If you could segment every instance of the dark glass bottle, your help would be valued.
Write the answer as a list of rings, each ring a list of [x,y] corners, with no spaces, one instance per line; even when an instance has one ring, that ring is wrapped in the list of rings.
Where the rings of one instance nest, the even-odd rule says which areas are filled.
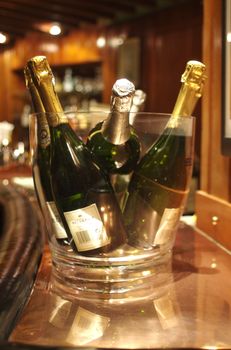
[[[118,79],[114,85],[113,84],[110,108],[110,112],[107,119],[97,124],[91,131],[87,139],[87,147],[91,152],[94,160],[106,174],[128,174],[133,170],[139,160],[140,152],[140,142],[133,127],[129,123],[129,114],[135,89],[134,85],[126,79]]]
[[[57,207],[53,198],[50,179],[50,159],[51,143],[49,127],[46,116],[44,107],[37,90],[34,84],[28,67],[25,67],[24,73],[27,87],[29,90],[33,107],[35,113],[32,118],[36,118],[34,127],[36,131],[37,147],[34,151],[35,153],[33,157],[32,171],[35,189],[40,206],[45,218],[48,210],[51,225],[50,229],[53,231],[58,242],[68,244],[67,235],[62,223]]]
[[[53,76],[52,72],[48,63],[44,56],[37,56],[28,61],[28,66],[31,72],[33,80],[37,88],[44,106],[50,130],[51,138],[51,176],[52,192],[60,210],[60,214],[69,239],[75,250],[84,255],[92,255],[114,250],[126,241],[126,236],[123,224],[122,215],[112,188],[106,177],[92,160],[90,152],[69,125],[67,117],[63,112],[62,107],[55,91]]]
[[[170,119],[162,134],[150,149],[148,150],[139,163],[132,176],[129,187],[129,193],[124,212],[125,223],[131,244],[149,247],[167,243],[171,239],[171,235],[178,222],[183,210],[188,191],[191,176],[193,160],[187,156],[187,150],[193,142],[193,134],[187,131],[193,122],[192,118],[186,118],[191,116],[197,101],[201,96],[205,78],[205,66],[201,62],[193,61],[189,61],[186,66],[186,70],[182,76],[182,86]]]

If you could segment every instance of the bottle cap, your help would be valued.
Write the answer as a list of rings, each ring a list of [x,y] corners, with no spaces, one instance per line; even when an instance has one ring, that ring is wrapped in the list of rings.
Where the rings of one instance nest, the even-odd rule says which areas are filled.
[[[191,60],[187,62],[185,71],[182,75],[181,80],[182,83],[186,84],[190,84],[190,86],[196,90],[198,90],[197,93],[201,95],[206,77],[205,73],[206,67],[203,63],[195,60]]]
[[[27,65],[30,70],[34,83],[40,84],[41,82],[42,81],[48,78],[50,82],[51,79],[54,84],[54,77],[46,57],[44,56],[36,56],[32,58],[27,62]]]
[[[123,78],[124,79],[118,79],[113,86],[112,90],[113,94],[117,96],[122,97],[129,95],[133,95],[135,91],[135,87],[134,84],[127,79]]]
[[[124,78],[116,81],[112,88],[111,105],[111,111],[122,112],[129,112],[131,107],[132,101],[133,96],[135,92],[135,87],[133,83],[128,80]]]

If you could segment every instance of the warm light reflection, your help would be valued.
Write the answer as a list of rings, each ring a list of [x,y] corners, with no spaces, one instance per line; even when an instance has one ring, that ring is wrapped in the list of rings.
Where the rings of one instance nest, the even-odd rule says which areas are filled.
[[[231,32],[228,32],[227,35],[227,42],[231,42]]]
[[[3,138],[2,143],[3,146],[8,146],[9,144],[9,139],[7,138]]]
[[[0,32],[0,44],[2,44],[6,43],[7,40],[7,36],[4,34]]]
[[[61,26],[57,23],[46,22],[44,23],[39,23],[34,26],[39,29],[39,30],[43,32],[48,33],[55,36],[60,35],[62,31]]]
[[[60,34],[61,34],[61,27],[57,24],[55,24],[51,26],[49,32],[50,34],[56,36]]]
[[[96,42],[97,47],[101,48],[105,47],[106,43],[106,39],[103,37],[99,37]]]
[[[123,38],[125,37],[113,37],[115,38],[111,38],[110,41],[110,46],[114,48],[118,47],[123,44],[125,39]]]
[[[59,46],[57,44],[53,43],[48,43],[42,42],[40,46],[41,50],[44,51],[51,53],[58,52],[59,48]]]

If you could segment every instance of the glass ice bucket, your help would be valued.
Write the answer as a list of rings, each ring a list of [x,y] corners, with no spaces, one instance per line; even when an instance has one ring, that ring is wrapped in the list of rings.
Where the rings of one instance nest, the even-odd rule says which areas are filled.
[[[171,259],[177,228],[184,210],[189,190],[192,173],[194,149],[195,117],[179,117],[168,137],[159,145],[158,141],[166,131],[171,115],[156,113],[137,113],[130,117],[141,144],[141,159],[150,148],[155,144],[159,146],[163,156],[163,149],[169,141],[169,137],[177,137],[182,140],[172,145],[164,157],[168,157],[170,162],[174,162],[174,166],[179,168],[174,170],[174,174],[184,172],[184,190],[175,189],[173,180],[173,186],[169,188],[161,183],[159,187],[163,192],[163,199],[160,190],[157,194],[162,207],[160,213],[148,199],[149,194],[134,201],[130,201],[128,212],[133,215],[127,231],[128,241],[110,253],[103,253],[93,256],[86,256],[78,254],[68,245],[60,245],[52,229],[52,220],[46,205],[42,188],[37,189],[37,195],[47,228],[48,240],[52,258],[52,272],[56,287],[62,292],[78,296],[78,298],[92,298],[114,300],[143,297],[153,292],[169,275],[171,268]],[[66,113],[70,124],[77,134],[85,143],[89,132],[97,123],[106,119],[108,112],[86,112]],[[132,174],[125,175],[113,175],[111,178],[117,199],[124,216],[125,223],[129,221],[126,215],[126,204],[129,197],[128,193],[132,191],[129,187]],[[30,145],[32,165],[36,169],[37,139],[37,119],[35,115],[30,116]],[[140,227],[138,237],[129,232],[132,223],[133,228]],[[150,187],[153,194],[152,182],[156,187],[156,178],[149,180]],[[184,157],[184,169],[180,168],[179,157]],[[177,196],[177,202],[173,199]]]

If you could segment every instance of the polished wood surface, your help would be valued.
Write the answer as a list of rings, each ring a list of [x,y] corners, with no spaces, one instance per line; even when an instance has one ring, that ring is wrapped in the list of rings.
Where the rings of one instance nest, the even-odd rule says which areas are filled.
[[[44,252],[43,258],[31,298],[9,340],[21,344],[68,347],[86,347],[136,349],[149,348],[153,349],[164,348],[231,348],[230,326],[231,322],[231,275],[230,270],[231,258],[230,254],[215,243],[210,241],[206,235],[181,222],[178,232],[170,270],[162,271],[163,283],[155,288],[153,294],[134,301],[127,299],[116,302],[74,298],[64,294],[60,295],[55,286],[56,285],[51,272],[51,258],[48,246]],[[79,323],[79,318],[86,316],[85,323]],[[154,277],[153,281],[154,287],[157,280]]]

